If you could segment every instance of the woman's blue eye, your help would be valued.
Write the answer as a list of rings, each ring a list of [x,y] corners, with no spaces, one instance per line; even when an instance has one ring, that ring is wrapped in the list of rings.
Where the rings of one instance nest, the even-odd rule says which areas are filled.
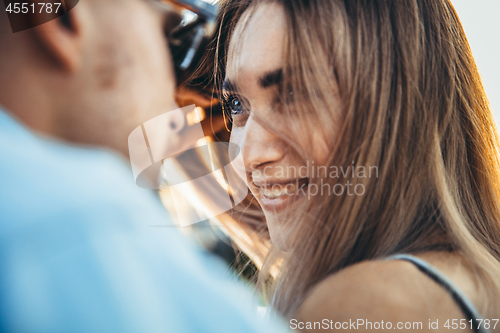
[[[245,98],[236,94],[229,92],[224,92],[221,98],[222,105],[227,115],[233,118],[238,115],[242,115],[248,111],[248,103]]]
[[[230,102],[231,111],[234,113],[238,113],[242,111],[242,105],[241,101],[237,98],[232,98]]]

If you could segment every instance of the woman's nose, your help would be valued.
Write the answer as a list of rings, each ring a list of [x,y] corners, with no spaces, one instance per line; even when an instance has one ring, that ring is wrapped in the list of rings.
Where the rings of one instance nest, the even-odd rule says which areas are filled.
[[[245,125],[242,129],[240,147],[244,161],[246,171],[251,172],[272,164],[281,160],[285,153],[284,143],[280,136],[265,125],[261,124],[262,120],[257,120],[251,116],[250,117]]]

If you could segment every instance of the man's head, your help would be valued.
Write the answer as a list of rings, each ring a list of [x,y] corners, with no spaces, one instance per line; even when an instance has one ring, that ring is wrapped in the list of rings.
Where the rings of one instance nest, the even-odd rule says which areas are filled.
[[[80,0],[77,6],[68,13],[66,20],[56,19],[34,28],[13,34],[9,27],[6,13],[0,4],[0,104],[34,130],[77,143],[106,146],[127,154],[127,138],[132,130],[147,120],[176,108],[174,97],[175,84],[172,65],[165,33],[179,17],[155,0]]]

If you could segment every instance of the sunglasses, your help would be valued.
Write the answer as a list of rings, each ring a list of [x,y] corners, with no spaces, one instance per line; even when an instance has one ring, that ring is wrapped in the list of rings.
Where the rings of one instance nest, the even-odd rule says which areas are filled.
[[[200,0],[163,0],[161,1],[174,7],[182,16],[182,21],[170,32],[168,37],[170,50],[172,54],[177,80],[177,84],[180,85],[187,80],[199,65],[204,51],[215,32],[215,26],[219,8],[217,5]]]

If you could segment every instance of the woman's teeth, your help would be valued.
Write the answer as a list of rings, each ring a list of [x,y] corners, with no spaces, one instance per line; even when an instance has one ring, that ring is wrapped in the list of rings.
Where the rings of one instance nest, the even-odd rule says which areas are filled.
[[[307,185],[307,182],[292,182],[294,183],[280,184],[276,184],[270,187],[260,187],[261,194],[265,196],[270,199],[275,199],[287,195],[291,195],[297,192]]]

